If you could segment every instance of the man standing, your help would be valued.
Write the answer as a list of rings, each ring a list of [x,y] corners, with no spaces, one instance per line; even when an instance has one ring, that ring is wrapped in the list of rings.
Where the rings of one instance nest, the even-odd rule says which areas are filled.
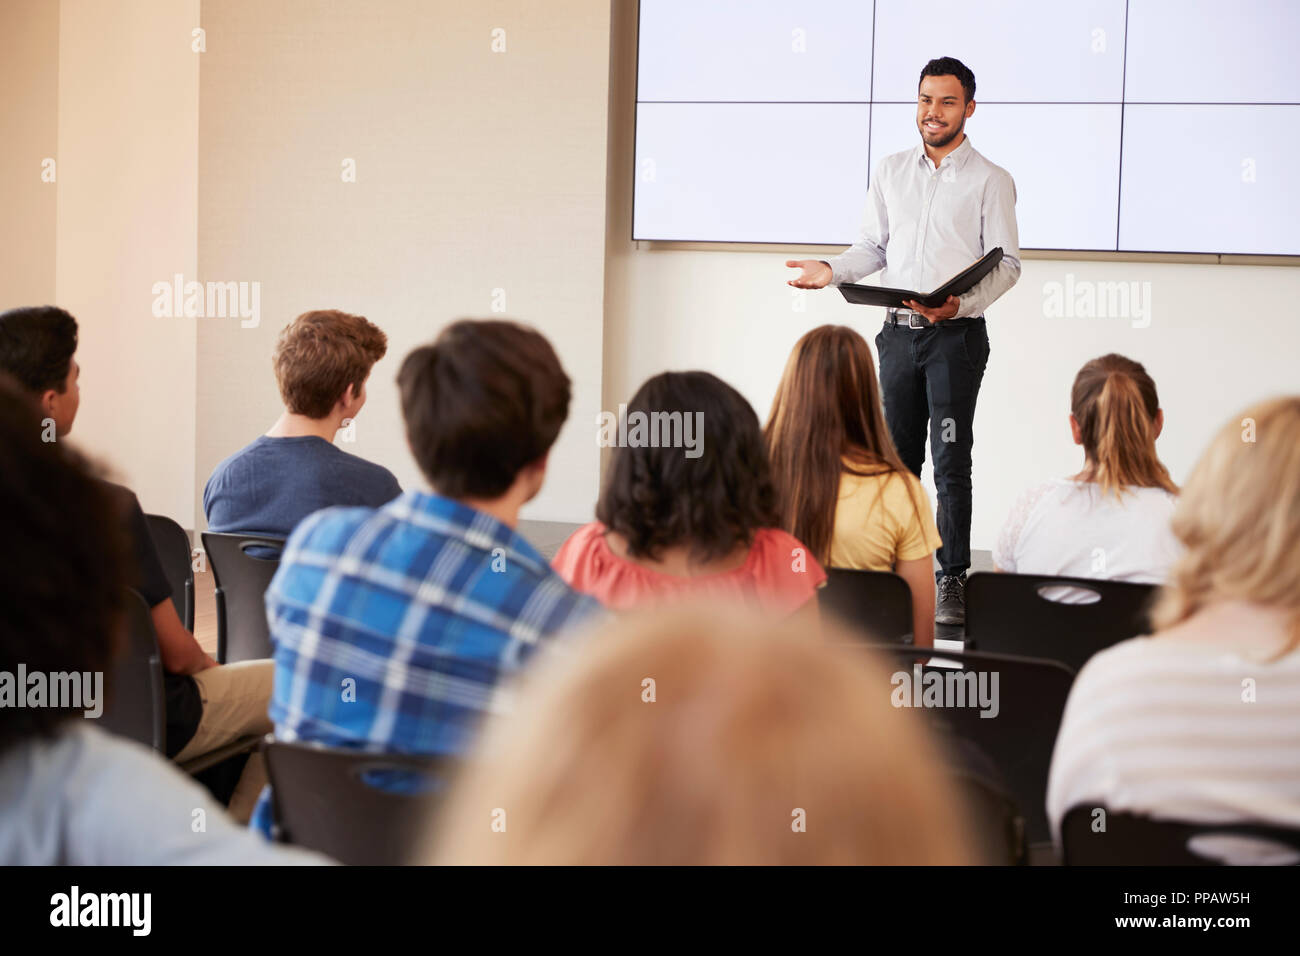
[[[906,309],[888,309],[882,331],[875,337],[885,414],[891,435],[905,465],[920,476],[928,426],[938,497],[939,559],[937,623],[964,625],[964,580],[970,564],[971,458],[975,404],[990,350],[983,311],[1015,283],[1021,271],[1015,213],[1015,187],[1011,175],[975,151],[963,127],[976,108],[974,73],[958,60],[946,56],[930,61],[922,70],[918,90],[917,124],[922,144],[882,159],[872,177],[862,237],[846,252],[829,260],[788,260],[786,265],[803,270],[790,286],[812,289],[856,281],[883,268],[882,285],[924,291],[937,287],[997,246],[1005,253],[999,265],[969,292],[932,309],[908,299]]]

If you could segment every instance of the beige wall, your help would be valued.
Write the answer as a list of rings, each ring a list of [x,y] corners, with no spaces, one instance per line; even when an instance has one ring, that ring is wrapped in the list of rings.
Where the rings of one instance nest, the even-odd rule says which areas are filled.
[[[552,455],[549,484],[525,517],[580,520],[590,516],[597,483],[596,415],[600,406],[609,0],[549,0],[545,3],[394,0],[380,4],[288,0],[208,0],[202,10],[207,39],[201,75],[198,260],[202,280],[260,282],[261,323],[246,329],[234,318],[199,322],[197,497],[214,465],[267,429],[281,409],[269,362],[277,333],[290,318],[308,309],[334,307],[363,313],[388,332],[390,352],[373,373],[353,444],[339,446],[390,467],[406,488],[421,483],[402,434],[394,377],[404,354],[458,316],[493,316],[494,296],[505,295],[502,315],[531,323],[549,335],[575,385],[571,417]],[[505,53],[492,53],[492,29],[505,29]],[[356,160],[356,183],[342,182],[343,160]]]
[[[191,31],[198,23],[198,0],[62,0],[60,6],[58,98],[58,191],[55,300],[79,319],[82,405],[72,435],[73,441],[107,461],[138,495],[145,510],[167,514],[192,528],[195,431],[195,321],[153,316],[153,285],[178,273],[193,275],[196,259],[198,56],[191,49]]]
[[[973,547],[989,550],[1017,492],[1030,482],[1077,472],[1082,460],[1066,425],[1071,379],[1085,360],[1115,350],[1145,363],[1157,382],[1167,423],[1158,447],[1177,481],[1182,481],[1214,430],[1246,403],[1271,395],[1300,390],[1295,358],[1300,352],[1300,328],[1294,303],[1300,300],[1300,266],[1280,266],[1026,259],[1019,284],[989,310],[991,357],[979,398],[975,429]],[[665,369],[706,368],[738,387],[765,420],[790,348],[805,331],[823,323],[850,324],[872,342],[882,322],[881,310],[848,305],[833,290],[799,295],[786,284],[789,252],[693,251],[630,242],[635,70],[635,15],[630,9],[616,15],[611,85],[610,226],[607,248],[604,403],[614,410],[648,377]],[[1045,318],[1044,284],[1063,281],[1069,273],[1078,281],[1150,281],[1153,309],[1150,326],[1137,329],[1124,320]],[[822,258],[832,250],[794,254],[793,258]],[[994,157],[1014,173],[1014,157]],[[861,205],[866,196],[845,198]]]
[[[57,182],[42,182],[42,161],[57,158],[58,132],[59,4],[48,0],[4,0],[0,5],[0,145],[0,209],[4,209],[5,227],[0,233],[0,311],[17,306],[51,303],[55,296],[55,227]]]

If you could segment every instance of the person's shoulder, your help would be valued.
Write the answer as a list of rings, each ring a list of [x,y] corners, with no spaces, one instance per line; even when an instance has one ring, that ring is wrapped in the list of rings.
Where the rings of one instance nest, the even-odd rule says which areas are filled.
[[[142,510],[138,497],[131,489],[123,485],[104,479],[99,479],[99,483],[115,506],[129,513]]]
[[[919,146],[914,146],[903,150],[888,154],[879,160],[876,167],[877,173],[893,173],[905,168],[919,158]]]
[[[386,490],[391,488],[400,493],[400,485],[395,475],[386,467],[355,454],[339,448],[335,445],[329,445],[334,450],[337,462],[355,475],[358,480],[366,482],[370,487]]]
[[[264,440],[265,436],[259,436],[241,448],[222,459],[213,469],[209,481],[220,480],[221,477],[225,476],[255,455],[270,454],[270,450]]]
[[[820,563],[810,554],[806,545],[789,532],[779,528],[767,527],[755,531],[751,550],[757,558],[756,566],[766,573],[774,573],[780,576],[793,573],[807,576],[804,572],[814,570],[824,578]]]
[[[593,521],[579,527],[562,543],[551,563],[552,567],[569,583],[573,585],[577,576],[585,570],[590,570],[593,561],[597,560],[598,555],[604,555],[606,549],[603,538],[606,528],[600,521]]]
[[[973,164],[989,177],[1012,185],[1014,181],[1011,173],[1006,169],[995,163],[974,147],[972,142],[970,148],[971,153],[969,162]]]
[[[362,506],[331,506],[308,514],[294,527],[287,540],[285,550],[286,558],[294,550],[334,547],[351,538],[372,521],[382,520],[382,509]]]

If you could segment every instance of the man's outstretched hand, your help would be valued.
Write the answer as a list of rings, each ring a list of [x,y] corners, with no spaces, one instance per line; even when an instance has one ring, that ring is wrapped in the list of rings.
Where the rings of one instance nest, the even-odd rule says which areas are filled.
[[[787,260],[786,266],[803,270],[798,278],[787,281],[790,286],[805,289],[820,289],[826,287],[831,281],[833,272],[830,266],[821,260]]]
[[[921,314],[931,322],[937,322],[955,317],[960,307],[959,298],[950,295],[943,305],[936,308],[928,308],[912,300],[904,300],[904,305],[915,312]]]

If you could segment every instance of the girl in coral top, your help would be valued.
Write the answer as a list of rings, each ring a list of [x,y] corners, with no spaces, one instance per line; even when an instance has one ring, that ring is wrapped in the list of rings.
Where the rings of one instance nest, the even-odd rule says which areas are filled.
[[[615,445],[596,512],[598,520],[579,529],[563,544],[552,565],[573,588],[591,595],[615,610],[675,600],[740,601],[781,615],[800,612],[811,626],[817,626],[816,591],[827,578],[818,561],[782,525],[759,421],[745,398],[712,373],[667,372],[649,379],[629,402],[622,421],[606,421],[601,440]]]

